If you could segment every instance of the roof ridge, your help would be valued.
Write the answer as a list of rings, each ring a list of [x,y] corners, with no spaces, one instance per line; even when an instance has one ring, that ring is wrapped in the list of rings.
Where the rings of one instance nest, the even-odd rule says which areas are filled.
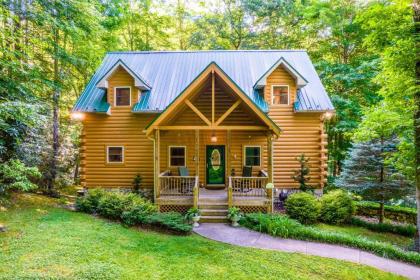
[[[109,51],[105,53],[110,54],[138,54],[157,53],[195,53],[216,52],[307,52],[307,50],[303,49],[277,49],[273,50],[267,49],[263,49],[265,50],[165,50],[143,51]]]

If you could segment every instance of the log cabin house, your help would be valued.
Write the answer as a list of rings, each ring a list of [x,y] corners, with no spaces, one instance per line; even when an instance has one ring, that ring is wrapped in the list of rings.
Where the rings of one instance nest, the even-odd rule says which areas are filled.
[[[237,206],[246,212],[257,211],[272,211],[275,190],[297,188],[298,184],[291,178],[300,165],[296,158],[303,153],[308,157],[311,171],[309,184],[322,190],[326,177],[326,136],[324,132],[324,119],[335,110],[306,52],[301,50],[279,50],[241,51],[190,51],[114,52],[108,53],[72,109],[73,118],[79,118],[83,124],[81,144],[81,182],[85,188],[131,188],[133,179],[139,173],[142,178],[142,188],[152,188],[155,201],[161,211],[184,211],[193,206],[201,207],[204,220],[214,221],[225,219],[228,206]]]

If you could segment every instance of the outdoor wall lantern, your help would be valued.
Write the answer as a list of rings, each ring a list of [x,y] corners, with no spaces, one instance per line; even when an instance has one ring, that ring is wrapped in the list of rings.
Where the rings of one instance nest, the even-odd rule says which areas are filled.
[[[210,141],[214,143],[217,142],[217,137],[213,131],[210,139]]]
[[[74,112],[72,113],[71,114],[71,118],[72,120],[76,120],[79,121],[84,119],[85,118],[85,114],[84,114],[80,112]]]

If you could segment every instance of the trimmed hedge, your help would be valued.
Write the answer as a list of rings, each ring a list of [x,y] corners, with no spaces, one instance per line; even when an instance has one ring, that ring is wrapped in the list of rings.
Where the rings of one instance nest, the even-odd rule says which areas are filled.
[[[383,232],[392,233],[404,236],[410,237],[414,237],[416,233],[416,228],[415,226],[410,224],[404,225],[397,225],[386,223],[372,223],[353,217],[350,222],[349,224],[356,226],[363,227],[376,232]]]
[[[314,195],[304,192],[301,192],[293,194],[288,197],[285,203],[286,212],[291,218],[295,219],[304,224],[312,224],[317,222],[319,216],[320,210],[320,203]]]
[[[396,221],[406,223],[412,224],[416,225],[416,220],[417,212],[415,208],[396,206],[385,205],[384,208],[385,214],[385,218]],[[377,217],[379,209],[380,208],[379,203],[366,201],[357,201],[356,204],[356,214],[362,216],[373,217]]]
[[[251,214],[247,214],[241,219],[240,223],[246,227],[255,230],[284,238],[291,238],[295,239],[315,241],[334,244],[338,244],[356,248],[368,251],[380,256],[392,259],[408,262],[415,264],[420,265],[420,253],[405,251],[395,246],[383,242],[371,241],[361,237],[340,233],[331,232],[300,224],[298,221],[291,219],[284,215],[272,214],[253,213]]]
[[[158,213],[156,207],[149,201],[136,194],[130,193],[123,193],[111,192],[99,189],[94,190],[90,190],[86,196],[76,199],[76,209],[79,211],[91,214],[98,214],[104,217],[122,221],[126,225],[131,226],[136,225],[150,227],[177,233],[186,234],[192,232],[192,226],[187,224],[183,216],[179,213],[172,212],[168,213]]]
[[[350,221],[355,210],[355,206],[353,200],[348,194],[341,190],[335,190],[330,192],[329,192],[321,197],[321,206],[320,219],[324,222],[330,224],[341,224],[346,223]]]

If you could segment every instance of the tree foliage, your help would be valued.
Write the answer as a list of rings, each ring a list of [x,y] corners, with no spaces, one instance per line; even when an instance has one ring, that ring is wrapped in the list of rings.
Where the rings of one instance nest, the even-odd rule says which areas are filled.
[[[220,1],[164,0],[1,0],[0,8],[0,164],[17,157],[28,166],[37,166],[43,174],[42,186],[56,187],[73,182],[77,175],[78,158],[77,147],[80,127],[69,120],[69,110],[107,51],[229,49],[306,49],[309,54],[336,109],[335,117],[325,123],[328,134],[328,164],[331,181],[341,173],[350,148],[357,142],[379,145],[381,139],[392,142],[395,148],[387,153],[384,163],[409,181],[414,179],[416,168],[414,161],[414,95],[418,89],[415,84],[415,64],[416,50],[412,7],[410,0],[383,0],[363,1],[319,0],[303,1],[281,0],[226,0]]]

